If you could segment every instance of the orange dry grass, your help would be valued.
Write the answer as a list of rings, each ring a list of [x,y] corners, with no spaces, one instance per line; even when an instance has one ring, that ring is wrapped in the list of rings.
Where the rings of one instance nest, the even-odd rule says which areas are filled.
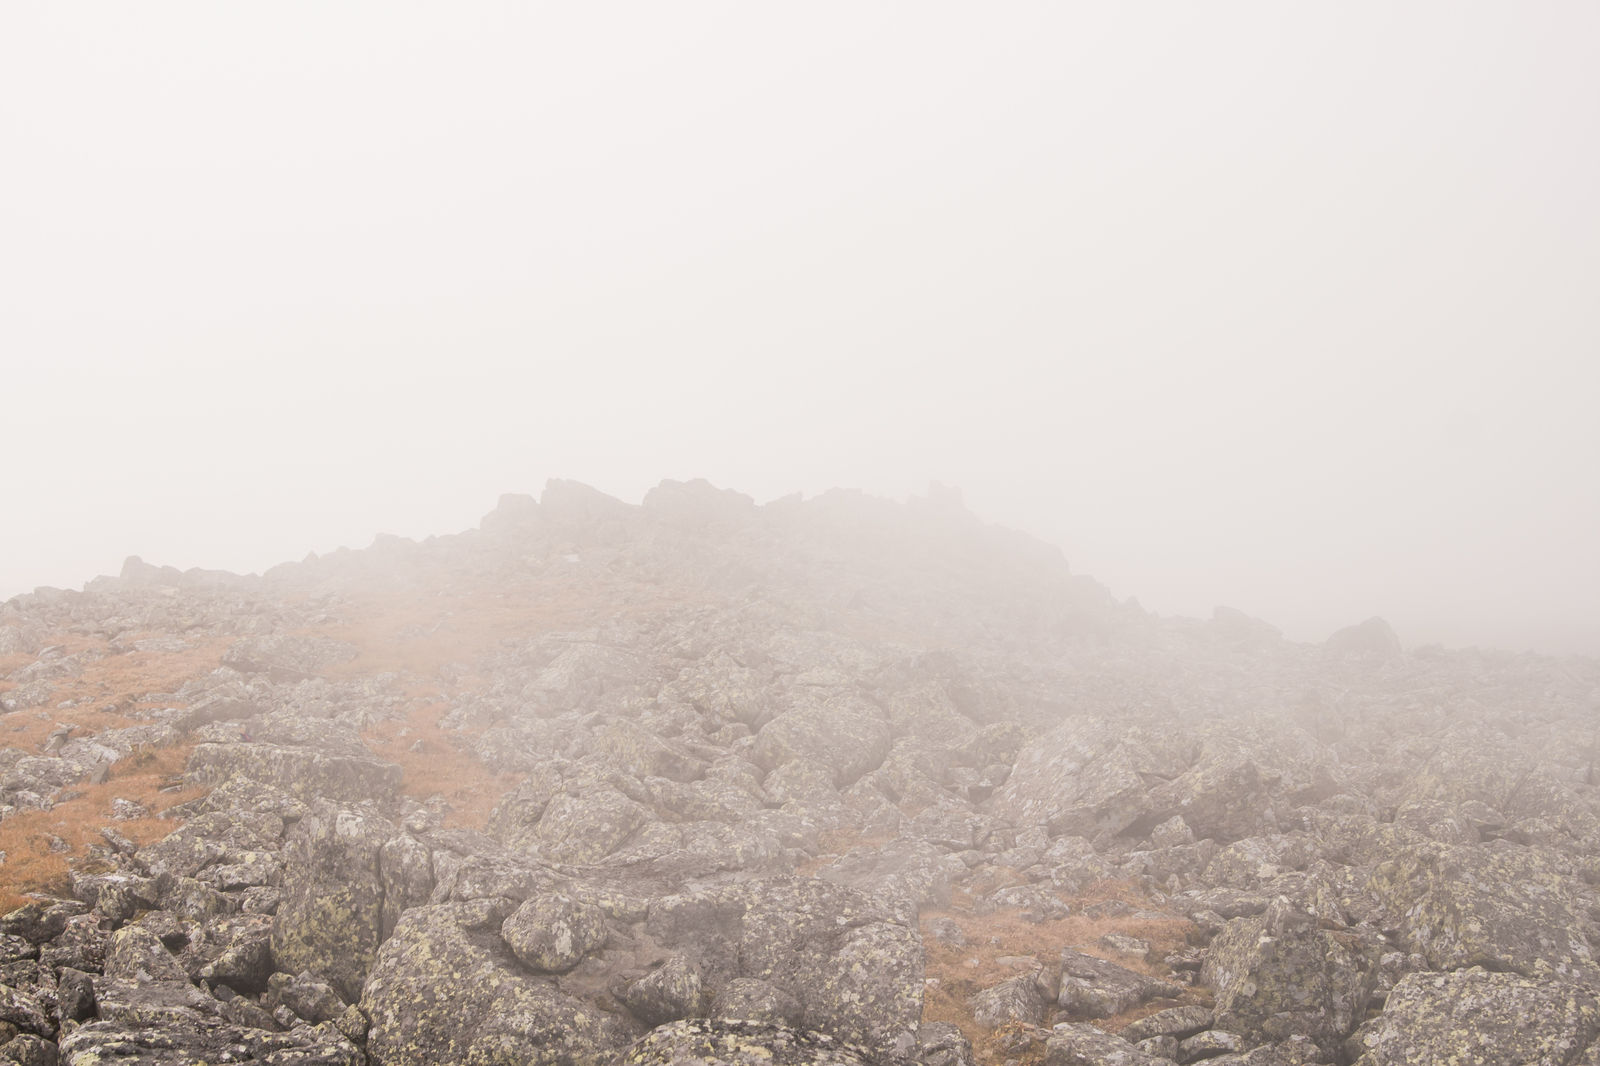
[[[141,845],[158,840],[177,828],[178,823],[153,817],[117,822],[112,821],[111,800],[121,798],[141,804],[156,813],[204,794],[199,788],[162,793],[163,785],[184,769],[191,748],[179,747],[137,754],[113,765],[109,781],[99,785],[80,784],[66,791],[77,796],[58,803],[51,811],[26,811],[0,822],[0,849],[6,853],[6,862],[0,866],[0,914],[22,905],[28,892],[62,896],[70,894],[69,859],[82,860],[91,844],[104,844],[100,829],[108,825]],[[50,849],[50,836],[63,840],[70,850],[57,854]]]
[[[411,712],[406,723],[384,722],[364,736],[370,748],[380,757],[398,763],[403,769],[402,792],[419,800],[442,794],[453,809],[446,818],[446,824],[482,830],[500,797],[522,780],[519,774],[492,775],[480,760],[455,746],[465,735],[439,729],[439,722],[449,709],[449,704],[439,703]],[[410,750],[420,741],[422,752]]]
[[[57,680],[51,700],[44,706],[0,716],[0,745],[35,753],[57,724],[73,723],[81,726],[75,736],[88,736],[106,729],[121,728],[146,723],[128,714],[138,708],[159,705],[134,703],[143,694],[176,690],[188,679],[216,668],[231,638],[216,638],[197,642],[197,646],[184,652],[132,652],[108,655],[85,665],[82,677]],[[71,652],[95,645],[106,647],[105,641],[56,634]],[[56,703],[87,698],[90,702],[75,708],[57,708]],[[117,712],[108,714],[97,709],[108,704],[117,706]],[[159,706],[181,706],[181,702],[167,701]]]
[[[1103,882],[1090,887],[1079,897],[1062,896],[1073,912],[1067,919],[1037,924],[1026,922],[1016,910],[1004,909],[983,917],[961,908],[923,911],[922,922],[945,916],[960,925],[967,944],[959,948],[946,945],[925,932],[926,974],[940,983],[925,993],[923,1020],[955,1023],[968,1036],[980,1061],[1016,1058],[1025,1066],[1043,1062],[1044,1044],[1037,1041],[1020,1050],[1003,1047],[1007,1032],[979,1027],[973,1020],[968,1001],[973,994],[1026,971],[1030,967],[999,963],[1002,957],[1033,957],[1053,979],[1061,949],[1071,948],[1162,979],[1173,977],[1160,959],[1184,947],[1196,930],[1192,923],[1176,916],[1169,920],[1136,919],[1130,916],[1093,919],[1082,916],[1082,908],[1111,898],[1139,904],[1138,894],[1128,882]],[[1195,988],[1178,1001],[1160,1000],[1093,1023],[1110,1032],[1117,1032],[1138,1018],[1181,1003],[1209,1002],[1205,989]],[[1122,957],[1100,945],[1099,938],[1113,932],[1151,941],[1151,962]]]

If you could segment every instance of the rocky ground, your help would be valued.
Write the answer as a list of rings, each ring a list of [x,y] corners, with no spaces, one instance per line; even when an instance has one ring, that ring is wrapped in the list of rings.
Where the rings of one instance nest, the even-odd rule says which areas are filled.
[[[1220,607],[1209,621],[1155,617],[1070,570],[1055,548],[975,520],[947,490],[902,505],[845,491],[764,505],[700,482],[663,484],[634,507],[572,482],[552,482],[541,497],[505,496],[476,530],[419,543],[393,538],[247,576],[129,563],[78,591],[41,589],[0,606],[1,774],[0,1056],[22,1063],[616,1063],[1237,1064],[1600,1063],[1597,735],[1599,668],[1593,660],[1402,646],[1376,618],[1314,646],[1288,642],[1268,624]]]

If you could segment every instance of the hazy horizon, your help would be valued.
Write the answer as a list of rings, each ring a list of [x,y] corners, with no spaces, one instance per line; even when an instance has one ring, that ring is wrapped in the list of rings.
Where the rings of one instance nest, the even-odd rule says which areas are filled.
[[[0,600],[42,584],[71,588],[135,555],[157,564],[248,572],[389,533],[419,538],[471,528],[503,492],[539,492],[548,477],[577,479],[634,504],[659,480],[701,477],[764,501],[841,486],[902,500],[935,480],[961,487],[974,514],[1061,546],[1072,568],[1166,616],[1237,607],[1307,641],[1379,614],[1405,642],[1600,654],[1600,137],[1599,11],[1587,5],[1291,8],[1256,4],[1083,9],[812,5],[792,10],[719,6],[222,8],[159,4],[17,7],[0,14],[0,338],[8,486],[0,516]]]

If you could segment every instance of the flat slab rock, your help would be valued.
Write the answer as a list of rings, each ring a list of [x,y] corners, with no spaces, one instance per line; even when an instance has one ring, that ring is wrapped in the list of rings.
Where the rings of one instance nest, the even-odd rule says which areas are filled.
[[[1066,948],[1061,955],[1062,974],[1058,1002],[1060,1007],[1078,1015],[1091,1018],[1108,1017],[1156,998],[1176,999],[1183,993],[1181,988],[1104,960]]]

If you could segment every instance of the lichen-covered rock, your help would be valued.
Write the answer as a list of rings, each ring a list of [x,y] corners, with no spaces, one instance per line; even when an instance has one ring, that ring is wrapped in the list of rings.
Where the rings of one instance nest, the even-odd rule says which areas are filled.
[[[1183,991],[1175,985],[1152,978],[1107,961],[1066,948],[1061,955],[1061,978],[1058,999],[1059,1006],[1077,1016],[1090,1018],[1107,1017],[1157,998],[1178,998]]]
[[[199,1025],[220,1019],[220,1002],[185,980],[143,980],[106,977],[94,981],[98,1019],[133,1026]]]
[[[1480,846],[1427,844],[1410,847],[1374,870],[1369,888],[1401,929],[1407,949],[1424,955],[1435,970],[1455,970],[1477,965],[1527,976],[1554,977],[1592,984],[1600,979],[1581,913],[1567,881],[1539,851],[1499,840]]]
[[[187,982],[189,978],[181,962],[170,953],[158,935],[142,925],[127,925],[111,935],[104,965],[105,976],[140,981],[174,981]]]
[[[971,1043],[958,1027],[952,1023],[924,1022],[919,1029],[920,1048],[916,1057],[923,1066],[974,1066],[975,1060]]]
[[[870,1066],[872,1060],[867,1052],[826,1034],[761,1022],[723,1019],[672,1022],[654,1029],[630,1047],[620,1061],[625,1066]]]
[[[1158,1036],[1172,1036],[1180,1039],[1188,1037],[1211,1027],[1214,1021],[1214,1013],[1209,1009],[1195,1004],[1162,1010],[1131,1023],[1120,1033],[1124,1038],[1135,1043]]]
[[[87,1023],[62,1039],[59,1052],[61,1066],[100,1066],[113,1062],[127,1066],[199,1066],[227,1062],[293,1063],[297,1066],[366,1066],[361,1051],[330,1026],[302,1027],[281,1033],[214,1022],[209,1023],[133,1025],[105,1020]]]
[[[595,750],[608,758],[608,764],[637,778],[660,777],[676,782],[691,782],[703,775],[707,767],[707,763],[672,741],[656,736],[629,720],[617,718],[612,720],[594,733]]]
[[[39,1036],[28,1034],[19,1034],[0,1046],[0,1059],[4,1059],[19,1066],[57,1066],[59,1059],[59,1052],[56,1044]]]
[[[286,1006],[298,1017],[312,1024],[335,1021],[346,1012],[348,1005],[331,986],[308,971],[293,977],[282,972],[274,974],[269,982],[268,997],[264,1002]]]
[[[815,879],[778,878],[735,885],[723,899],[743,909],[738,934],[738,976],[761,978],[782,987],[804,1005],[808,1026],[874,1050],[892,1048],[914,1034],[922,1011],[924,957],[919,932],[895,921],[868,896]]]
[[[552,978],[530,975],[499,935],[507,911],[490,900],[427,906],[409,909],[382,948],[358,1004],[371,1023],[366,1048],[375,1061],[390,1066],[493,1062],[595,1066],[611,1062],[642,1030],[619,1014],[609,1014],[562,992]]]
[[[674,954],[662,965],[624,990],[623,1001],[631,1012],[649,1025],[660,1025],[670,1021],[705,1015],[708,997],[705,993],[700,975],[682,954]]]
[[[535,836],[541,857],[552,862],[582,865],[597,862],[614,852],[636,829],[655,819],[652,811],[609,785],[588,789],[582,796],[563,794],[552,799],[541,818]]]
[[[1103,832],[1118,833],[1153,809],[1141,771],[1155,763],[1176,762],[1168,769],[1177,774],[1186,768],[1182,759],[1170,760],[1152,751],[1145,733],[1102,718],[1074,717],[1020,750],[1010,777],[989,803],[994,814],[1015,825],[1047,825],[1052,835],[1094,837]]]
[[[952,880],[966,875],[967,867],[958,859],[925,840],[908,840],[903,838],[890,841],[880,846],[864,845],[851,849],[831,864],[818,870],[816,876],[890,899],[908,901],[913,911],[921,907],[943,907],[950,903]]]
[[[380,937],[387,938],[406,908],[429,903],[435,885],[431,849],[407,833],[403,833],[385,843],[380,852],[379,863],[383,889],[383,905]]]
[[[41,947],[40,960],[43,966],[53,969],[67,967],[86,972],[99,972],[103,969],[108,948],[111,923],[99,915],[90,913],[69,918],[63,931],[52,941]]]
[[[563,791],[564,781],[559,771],[549,763],[539,763],[534,765],[520,784],[501,798],[489,816],[485,831],[506,847],[516,850],[523,850],[537,843],[536,830],[549,804]]]
[[[1090,1024],[1076,1023],[1065,1023],[1054,1026],[1046,1043],[1045,1066],[1168,1066],[1171,1060],[1147,1054],[1119,1036],[1113,1035]]]
[[[726,982],[716,995],[711,1015],[717,1018],[769,1023],[791,1027],[803,1024],[805,1012],[798,1000],[770,982],[752,978],[735,978]]]
[[[46,1037],[55,1035],[47,1009],[35,996],[24,990],[0,984],[0,1021],[14,1027],[11,1031],[23,1031]]]
[[[312,805],[312,812],[293,827],[283,850],[286,860],[282,899],[274,921],[270,946],[278,969],[290,972],[309,970],[322,975],[349,1001],[359,997],[363,981],[375,957],[381,937],[383,889],[379,858],[383,845],[395,836],[394,826],[368,807],[342,806],[322,799]]]
[[[1361,1021],[1378,976],[1376,946],[1349,932],[1317,928],[1316,920],[1281,897],[1260,916],[1232,920],[1213,942],[1200,979],[1215,990],[1215,1026],[1246,1039],[1247,1046],[1304,1037],[1326,1051],[1337,1048]]]
[[[272,917],[259,914],[249,914],[207,923],[201,943],[191,943],[185,953],[197,956],[202,963],[196,975],[213,985],[223,984],[237,992],[258,993],[265,990],[274,969],[274,961],[271,950]]]
[[[1346,1043],[1345,1051],[1358,1066],[1430,1066],[1449,1063],[1470,1063],[1476,1066],[1551,1066],[1576,1062],[1580,1053],[1600,1035],[1600,1011],[1592,991],[1559,981],[1537,980],[1510,973],[1493,973],[1475,968],[1459,973],[1415,973],[1405,976],[1390,992],[1382,1015],[1368,1022]]]
[[[1013,977],[971,996],[969,1002],[974,1021],[980,1026],[994,1028],[1010,1023],[1040,1024],[1044,1019],[1052,990],[1039,972],[1030,972]]]
[[[604,914],[599,907],[577,901],[566,895],[553,894],[529,897],[502,925],[501,934],[506,943],[520,960],[532,969],[546,973],[563,973],[573,968],[588,954],[602,945],[607,935]]]
[[[784,712],[765,724],[757,735],[754,756],[756,763],[769,772],[796,758],[803,758],[830,771],[835,787],[847,786],[880,765],[889,752],[892,740],[889,725],[877,708],[854,696],[835,695],[824,700],[811,702]]]
[[[230,848],[255,851],[271,851],[279,845],[283,829],[281,820],[272,815],[249,812],[210,812],[192,818],[161,840],[138,851],[134,858],[154,877],[169,875],[173,878],[191,878],[212,864],[221,862]]]
[[[349,754],[276,743],[199,743],[191,754],[184,781],[193,787],[212,787],[240,777],[267,785],[302,801],[318,798],[343,801],[390,800],[398,793],[403,771],[399,765],[376,758],[369,753]]]

